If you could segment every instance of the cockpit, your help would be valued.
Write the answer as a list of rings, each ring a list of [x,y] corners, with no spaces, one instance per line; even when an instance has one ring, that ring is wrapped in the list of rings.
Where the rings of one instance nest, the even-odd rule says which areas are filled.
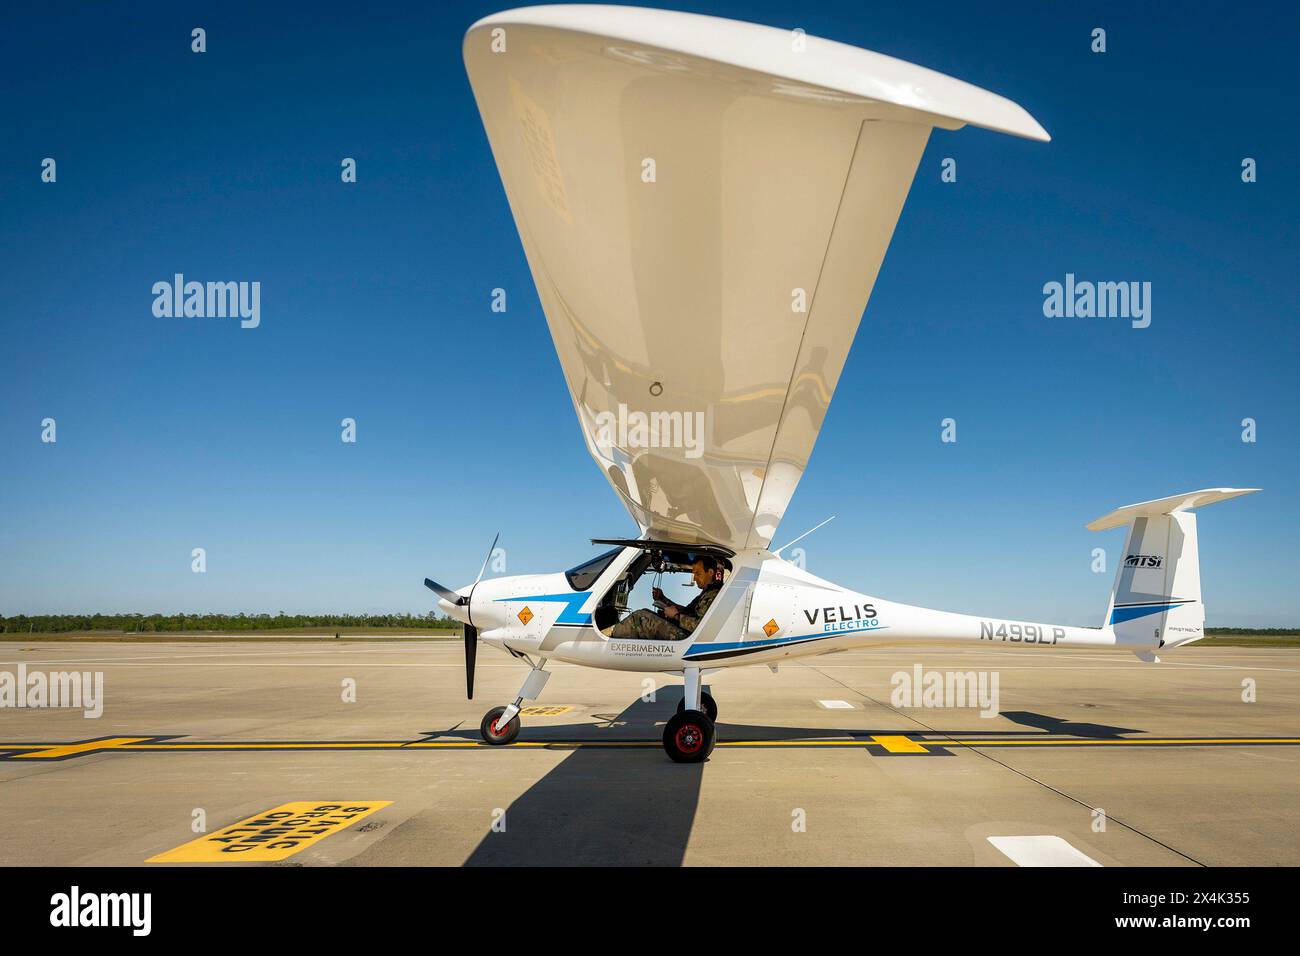
[[[693,547],[668,543],[635,540],[627,542],[565,572],[568,582],[576,590],[587,590],[593,587],[626,548],[637,548],[638,552],[606,587],[593,613],[593,625],[604,633],[638,609],[662,611],[668,605],[687,606],[701,593],[692,571],[698,558],[704,557],[716,564],[715,582],[722,585],[731,571],[730,552],[716,547]]]

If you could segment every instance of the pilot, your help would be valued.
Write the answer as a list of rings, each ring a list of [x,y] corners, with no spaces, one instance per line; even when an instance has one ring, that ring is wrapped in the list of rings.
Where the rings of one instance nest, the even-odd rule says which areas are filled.
[[[657,586],[652,593],[654,601],[662,608],[662,614],[646,609],[638,609],[607,631],[609,637],[676,641],[688,637],[696,628],[716,597],[721,587],[721,579],[718,562],[708,556],[700,556],[693,562],[692,573],[694,582],[702,591],[689,604],[683,607],[668,599]]]

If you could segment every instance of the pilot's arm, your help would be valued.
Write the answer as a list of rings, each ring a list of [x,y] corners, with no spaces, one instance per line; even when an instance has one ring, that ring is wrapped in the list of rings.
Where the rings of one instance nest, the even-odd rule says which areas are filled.
[[[693,632],[707,612],[719,592],[720,588],[712,587],[702,592],[687,608],[679,609],[672,619],[683,629],[689,633]]]
[[[682,611],[683,607],[668,599],[664,593],[660,588],[656,587],[652,589],[652,599],[656,604],[661,606],[665,615],[671,619],[678,613]]]

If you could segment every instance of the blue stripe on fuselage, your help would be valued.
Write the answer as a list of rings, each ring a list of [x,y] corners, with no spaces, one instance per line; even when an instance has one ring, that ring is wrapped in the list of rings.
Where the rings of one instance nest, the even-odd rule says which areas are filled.
[[[711,653],[730,650],[752,650],[758,648],[773,648],[786,644],[816,639],[827,639],[853,633],[885,629],[885,626],[875,625],[845,630],[835,632],[817,633],[752,641],[721,643],[704,643],[693,645],[683,656],[688,659],[693,655]]]
[[[581,607],[591,595],[590,591],[571,594],[555,594],[498,598],[496,603],[509,602],[532,602],[565,603],[564,607],[554,623],[559,624],[582,625],[590,623],[591,615],[580,611]]]

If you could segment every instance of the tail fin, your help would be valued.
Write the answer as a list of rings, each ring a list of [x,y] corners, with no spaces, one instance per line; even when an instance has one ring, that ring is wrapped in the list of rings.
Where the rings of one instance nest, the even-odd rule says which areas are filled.
[[[1117,644],[1132,647],[1148,660],[1156,649],[1187,644],[1204,637],[1204,607],[1201,597],[1196,518],[1189,510],[1259,490],[1260,489],[1208,489],[1126,506],[1086,525],[1091,530],[1104,530],[1130,524],[1104,625],[1113,629]]]

